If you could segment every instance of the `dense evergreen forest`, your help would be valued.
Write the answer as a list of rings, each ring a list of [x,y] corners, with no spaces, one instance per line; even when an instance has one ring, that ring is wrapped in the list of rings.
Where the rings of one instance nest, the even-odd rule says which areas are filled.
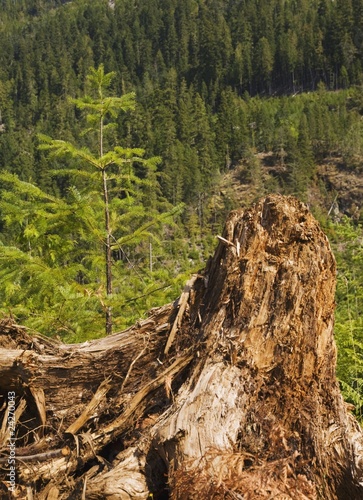
[[[103,333],[104,312],[113,308],[113,330],[132,324],[146,309],[176,298],[186,277],[204,265],[229,210],[271,192],[291,193],[308,203],[330,237],[339,265],[336,332],[340,354],[339,375],[346,394],[361,412],[363,372],[362,283],[362,210],[357,197],[339,211],[330,211],[341,194],[319,176],[319,165],[334,158],[346,175],[362,172],[363,146],[363,0],[73,0],[0,0],[0,242],[0,310],[32,328],[73,342]],[[92,85],[91,68],[109,77],[103,83],[108,98],[130,96],[128,105],[108,109],[102,117],[105,127],[101,150],[114,162],[109,171],[110,211],[108,248],[112,250],[114,281],[112,294],[104,277],[104,198],[99,177],[102,163],[92,172],[101,145],[95,115],[100,96]],[[240,181],[249,184],[249,200],[238,199],[229,173],[238,171]]]

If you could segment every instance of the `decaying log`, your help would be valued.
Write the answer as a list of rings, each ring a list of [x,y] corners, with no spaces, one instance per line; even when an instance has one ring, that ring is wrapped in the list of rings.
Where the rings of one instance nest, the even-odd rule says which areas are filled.
[[[148,318],[126,331],[80,345],[67,345],[29,333],[9,320],[3,320],[0,326],[0,403],[1,473],[6,474],[8,391],[16,393],[17,419],[17,489],[35,498],[84,499],[187,499],[292,499],[357,500],[363,498],[363,433],[343,401],[335,375],[336,351],[333,335],[335,276],[335,262],[326,237],[306,207],[294,198],[270,195],[248,210],[231,213],[217,247],[204,272],[193,277],[187,284],[179,301],[151,311]]]

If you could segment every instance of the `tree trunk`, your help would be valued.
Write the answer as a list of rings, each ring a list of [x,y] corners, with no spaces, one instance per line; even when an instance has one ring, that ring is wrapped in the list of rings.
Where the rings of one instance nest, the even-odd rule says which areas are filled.
[[[214,255],[208,263],[204,273],[193,277],[187,284],[178,302],[150,311],[148,319],[123,332],[79,345],[67,345],[39,336],[30,337],[25,329],[3,320],[0,331],[0,389],[4,399],[1,408],[2,474],[7,472],[9,429],[7,417],[8,391],[15,391],[17,413],[16,488],[38,499],[199,499],[363,499],[363,434],[343,401],[335,375],[336,351],[333,335],[335,274],[335,262],[326,237],[304,205],[291,197],[269,196],[246,212],[238,211],[231,213]]]
[[[108,299],[112,294],[113,289],[112,272],[112,246],[111,242],[112,234],[110,223],[110,214],[108,193],[107,180],[107,174],[104,168],[102,171],[104,201],[105,229],[106,234],[105,247],[105,266],[106,288],[106,292]],[[106,305],[105,310],[105,329],[106,335],[111,335],[113,326],[112,313],[112,309],[110,305]]]

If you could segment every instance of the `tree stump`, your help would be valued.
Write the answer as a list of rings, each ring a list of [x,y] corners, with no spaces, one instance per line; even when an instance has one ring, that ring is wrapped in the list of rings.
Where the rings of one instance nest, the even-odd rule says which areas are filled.
[[[38,335],[33,336],[9,320],[3,320],[0,330],[1,452],[0,464],[4,478],[8,467],[8,391],[16,393],[17,423],[16,494],[32,495],[38,499],[235,499],[363,499],[363,436],[359,425],[349,412],[341,396],[335,374],[336,350],[333,336],[335,277],[335,262],[326,237],[306,207],[294,198],[270,195],[249,210],[231,212],[217,247],[204,272],[191,278],[177,302],[151,311],[147,319],[120,333],[80,345],[66,345]],[[5,479],[1,484],[5,495],[9,486]]]

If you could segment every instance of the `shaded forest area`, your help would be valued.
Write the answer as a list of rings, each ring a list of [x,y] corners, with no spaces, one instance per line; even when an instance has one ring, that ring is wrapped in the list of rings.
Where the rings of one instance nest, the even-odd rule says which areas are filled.
[[[171,222],[155,228],[144,238],[114,249],[114,259],[120,269],[117,310],[120,328],[130,325],[149,308],[175,299],[186,276],[200,268],[210,254],[228,211],[238,205],[245,205],[270,192],[289,193],[307,202],[329,236],[338,264],[336,335],[339,346],[338,374],[346,395],[361,414],[361,387],[363,382],[362,267],[361,191],[350,196],[355,177],[361,175],[363,147],[363,64],[363,4],[361,0],[314,1],[260,0],[235,1],[219,0],[96,0],[90,1],[0,0],[0,170],[7,176],[0,188],[1,310],[32,328],[76,342],[96,335],[99,327],[93,315],[103,313],[102,280],[91,291],[82,274],[77,274],[77,291],[58,286],[56,302],[50,294],[65,272],[54,273],[66,262],[67,241],[77,241],[75,217],[44,223],[44,201],[49,195],[86,211],[87,203],[82,184],[75,187],[73,176],[59,173],[80,167],[72,158],[49,157],[39,146],[39,133],[91,149],[98,141],[85,133],[85,114],[68,100],[86,95],[88,69],[104,64],[105,72],[115,72],[111,90],[116,97],[136,91],[135,110],[117,116],[104,147],[142,148],[147,158],[161,156],[151,183],[138,188],[137,201],[144,211],[151,207],[161,214],[184,202],[184,210]],[[30,273],[21,278],[31,284],[32,296],[25,299],[19,292],[20,278],[12,273],[19,263],[27,262],[37,277]],[[330,175],[322,175],[321,165],[332,162],[344,180],[332,184]],[[80,252],[86,246],[88,228],[83,230],[81,248],[75,248],[72,269],[80,265]],[[33,257],[44,259],[46,254],[49,266],[41,273],[34,271]],[[238,200],[236,184],[248,184],[251,197]],[[133,235],[139,227],[128,219],[122,229]],[[76,317],[70,303],[84,303],[83,314]],[[96,277],[100,265],[95,258],[89,266]],[[145,173],[137,164],[134,173],[145,181]],[[341,191],[345,180],[347,185],[343,204]],[[238,171],[238,176],[228,182],[228,174]],[[9,179],[12,174],[19,176],[19,183]],[[3,264],[13,262],[14,269]]]

